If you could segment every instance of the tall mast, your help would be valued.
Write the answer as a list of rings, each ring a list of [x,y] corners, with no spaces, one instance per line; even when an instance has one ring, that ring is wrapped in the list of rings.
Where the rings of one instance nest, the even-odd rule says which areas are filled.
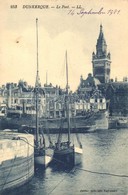
[[[48,84],[48,74],[46,70],[46,87]]]
[[[70,146],[70,122],[69,109],[69,92],[68,88],[69,90],[68,77],[68,68],[67,55],[67,50],[66,53],[66,79],[67,81],[66,88],[67,102],[66,100],[67,108],[67,113],[68,127],[68,142]]]
[[[39,125],[38,116],[39,112],[38,108],[39,94],[39,71],[38,56],[38,20],[36,17],[36,39],[37,53],[37,66],[36,81],[35,85],[36,97],[36,145],[39,146]]]
[[[37,68],[36,81],[36,87],[39,87],[39,79],[40,81],[39,76],[39,66],[38,53],[38,18],[36,18],[36,40],[37,54]]]

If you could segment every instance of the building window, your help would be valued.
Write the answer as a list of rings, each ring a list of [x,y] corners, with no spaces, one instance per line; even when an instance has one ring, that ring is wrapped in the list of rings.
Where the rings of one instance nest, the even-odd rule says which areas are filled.
[[[56,104],[56,109],[59,110],[59,103]]]
[[[17,103],[18,102],[16,98],[14,101],[14,103]]]

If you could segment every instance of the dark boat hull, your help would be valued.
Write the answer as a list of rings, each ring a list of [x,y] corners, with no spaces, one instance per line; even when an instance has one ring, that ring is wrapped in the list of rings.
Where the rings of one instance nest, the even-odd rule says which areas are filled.
[[[75,166],[76,165],[81,164],[82,160],[82,148],[71,147],[66,149],[60,150],[56,150],[54,151],[53,160],[55,162],[62,165],[62,166],[71,167]]]
[[[108,112],[104,110],[105,111],[99,111],[99,112],[87,114],[86,116],[79,116],[73,117],[70,119],[71,123],[71,125],[70,127],[72,132],[77,133],[91,132],[96,130],[99,129],[108,129]],[[27,117],[29,116],[24,117],[22,116],[21,118],[17,118],[3,119],[0,120],[0,129],[11,128],[15,129],[19,129],[19,132],[24,132],[22,128],[22,125],[24,125],[30,129],[32,129],[33,125],[35,122],[33,117]],[[40,118],[40,127],[43,128],[44,133],[45,132],[47,132],[47,128],[49,129],[49,133],[58,133],[60,129],[61,123],[62,123],[61,118],[49,119],[45,120],[47,119]],[[63,121],[63,132],[66,133],[67,131],[67,122],[64,118]],[[30,125],[31,123],[31,127]]]
[[[72,132],[77,133],[92,132],[98,130],[104,130],[108,129],[108,112],[105,110],[94,113],[90,113],[86,116],[78,116],[70,118],[70,128]],[[44,129],[47,129],[48,126],[50,134],[51,133],[56,133],[58,132],[61,125],[61,119],[57,118],[59,119],[48,119],[47,122],[48,123],[42,122]],[[63,132],[66,133],[67,131],[67,121],[63,119]],[[47,127],[46,125],[47,123]]]

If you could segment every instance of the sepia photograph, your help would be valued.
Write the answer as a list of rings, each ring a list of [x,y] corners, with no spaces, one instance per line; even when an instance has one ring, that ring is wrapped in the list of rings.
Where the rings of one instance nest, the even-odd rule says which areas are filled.
[[[128,0],[32,0],[4,0],[0,5],[0,106],[0,195],[100,195],[128,195],[128,27],[127,23],[128,17]]]

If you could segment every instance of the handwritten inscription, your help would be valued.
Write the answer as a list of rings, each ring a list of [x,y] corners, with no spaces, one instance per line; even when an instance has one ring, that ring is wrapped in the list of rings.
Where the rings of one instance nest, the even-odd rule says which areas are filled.
[[[120,10],[114,9],[115,10],[109,9],[111,10],[108,10],[107,14],[110,15],[115,14],[113,15],[118,14],[120,13]]]
[[[105,10],[102,6],[99,10],[95,10],[92,8],[88,10],[85,10],[85,8],[80,9],[79,11],[76,9],[70,9],[68,13],[68,15],[73,15],[71,16],[76,15],[80,15],[78,16],[83,17],[85,15],[105,15],[106,14],[110,16],[113,15],[118,15],[120,12],[121,11],[117,9],[111,10],[113,9],[110,9],[106,11]]]

